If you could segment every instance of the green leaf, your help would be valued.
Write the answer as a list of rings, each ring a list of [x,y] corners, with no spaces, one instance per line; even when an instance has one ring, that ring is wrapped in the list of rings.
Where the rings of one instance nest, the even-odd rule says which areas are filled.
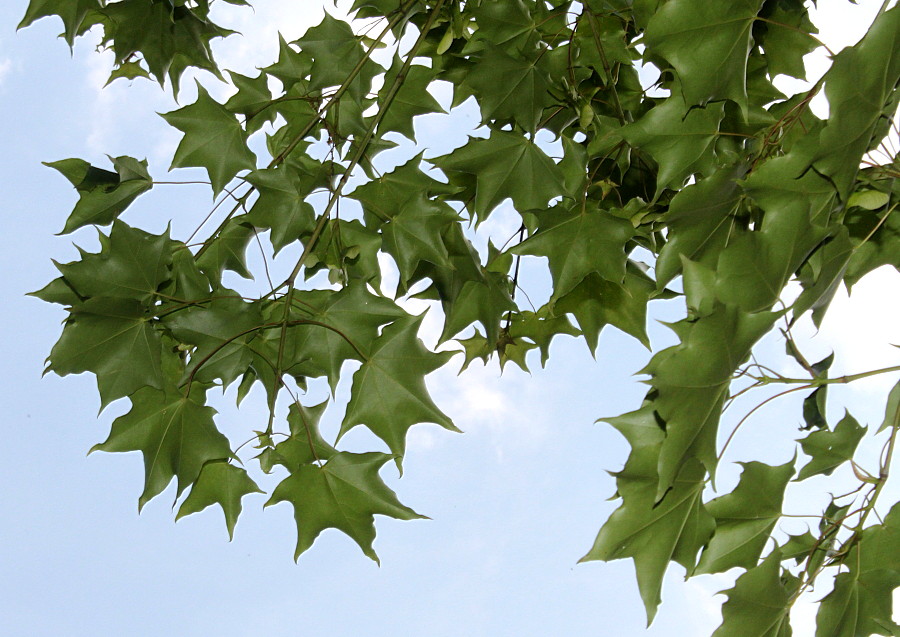
[[[358,38],[347,23],[336,19],[326,12],[321,24],[311,28],[295,42],[300,46],[302,53],[311,56],[313,60],[310,71],[310,88],[314,90],[342,84],[357,64],[363,63],[362,69],[351,84],[347,92],[359,104],[370,89],[372,77],[381,71],[381,67],[370,59],[364,61],[364,50]]]
[[[786,584],[782,576],[780,564],[782,556],[776,549],[760,564],[750,569],[738,578],[733,588],[723,592],[729,597],[722,609],[723,621],[719,628],[713,633],[713,637],[790,637],[792,632],[789,620],[792,593],[796,586],[791,577]]]
[[[667,240],[660,253],[656,263],[656,273],[657,285],[661,288],[673,279],[681,269],[681,256],[706,266],[715,267],[720,252],[741,232],[742,224],[738,214],[741,208],[741,190],[737,182],[745,173],[745,166],[738,165],[733,167],[720,170],[706,178],[681,190],[671,201],[666,217],[668,231]]]
[[[843,559],[843,565],[849,568],[849,572],[842,572],[835,577],[834,589],[821,602],[817,616],[817,628],[816,637],[858,637],[872,635],[900,635],[900,626],[892,620],[892,593],[900,584],[900,505],[895,504],[882,523],[871,526],[864,530],[858,542]]]
[[[647,303],[656,290],[655,284],[647,276],[633,268],[628,268],[623,283],[619,284],[602,278],[597,274],[590,274],[570,292],[558,300],[553,306],[556,314],[570,313],[574,316],[592,352],[597,349],[600,331],[608,324],[614,326],[637,339],[649,349],[650,345],[646,332],[646,319]]]
[[[67,283],[83,297],[107,297],[130,298],[146,303],[152,299],[161,285],[168,279],[173,250],[178,245],[170,239],[167,232],[163,235],[154,235],[129,226],[123,222],[115,221],[108,237],[101,236],[102,250],[98,253],[83,253],[80,261],[57,265]]]
[[[162,389],[164,381],[162,369],[163,347],[159,333],[150,322],[152,318],[141,303],[133,299],[98,297],[87,300],[72,308],[59,341],[54,345],[48,358],[47,370],[62,376],[90,371],[96,375],[102,408],[114,400],[130,395],[146,387]]]
[[[74,43],[75,37],[85,32],[94,21],[87,20],[88,16],[101,9],[101,0],[30,0],[28,7],[25,14],[17,28],[21,29],[30,25],[37,20],[55,15],[60,17],[64,26],[63,36],[71,48]]]
[[[445,113],[445,111],[427,89],[429,85],[435,78],[435,72],[430,68],[420,65],[411,65],[408,70],[385,115],[377,127],[380,135],[390,131],[398,132],[411,141],[415,141],[413,122],[415,116],[433,113]],[[399,56],[395,56],[391,67],[384,76],[384,83],[379,95],[379,103],[385,104],[390,90],[402,70],[403,61]]]
[[[428,351],[417,336],[423,316],[400,319],[384,329],[362,366],[354,374],[350,400],[340,431],[340,437],[357,425],[364,425],[387,444],[399,464],[405,451],[406,435],[410,427],[418,423],[435,423],[452,431],[458,431],[451,421],[434,403],[428,393],[424,380],[425,376],[445,364],[453,354],[448,352],[438,354]]]
[[[692,321],[683,321],[671,326],[681,338],[681,343],[657,353],[643,371],[652,374],[651,384],[659,391],[653,405],[666,425],[666,435],[658,459],[659,483],[657,498],[661,498],[684,466],[694,458],[699,459],[710,473],[714,473],[717,462],[716,441],[719,419],[734,371],[741,365],[758,339],[770,329],[780,314],[766,312],[747,314],[731,307],[719,306],[715,312]]]
[[[327,400],[313,407],[305,407],[296,402],[291,404],[287,418],[291,434],[272,448],[265,449],[259,456],[261,466],[266,473],[270,472],[275,465],[282,465],[293,473],[304,465],[309,465],[330,459],[338,453],[336,449],[322,438],[318,423],[329,402]]]
[[[701,501],[704,486],[702,466],[695,462],[686,465],[663,500],[657,503],[656,492],[657,481],[656,461],[664,435],[650,406],[606,421],[622,433],[631,445],[631,452],[624,468],[615,474],[618,492],[623,502],[602,527],[591,549],[580,561],[633,558],[640,591],[647,613],[648,623],[652,622],[659,604],[663,577],[670,561],[675,560],[689,570],[693,568],[697,554],[713,532],[714,524]]]
[[[176,520],[188,515],[199,512],[214,504],[218,504],[223,510],[229,535],[229,539],[233,539],[234,528],[242,509],[241,500],[244,496],[254,493],[264,493],[242,468],[224,461],[211,461],[204,465],[188,496],[180,506]]]
[[[226,108],[211,98],[205,88],[197,82],[198,97],[195,103],[162,115],[169,124],[186,134],[175,151],[171,168],[182,167],[201,167],[207,169],[214,194],[218,195],[231,180],[243,169],[253,170],[256,166],[256,156],[247,146],[246,134],[234,115]]]
[[[407,316],[406,312],[391,300],[371,293],[363,282],[357,281],[337,291],[327,290],[295,291],[291,325],[288,329],[283,353],[284,363],[283,371],[295,376],[326,377],[334,391],[340,376],[341,366],[348,360],[362,361],[369,356],[376,346],[382,326]],[[279,330],[267,330],[266,334],[260,335],[254,345],[270,353],[270,360],[277,360]],[[284,305],[278,303],[271,306],[269,320],[279,321],[284,313]]]
[[[747,108],[746,73],[748,56],[752,41],[751,30],[765,0],[735,0],[728,2],[713,0],[671,0],[661,6],[649,21],[644,37],[649,52],[663,57],[674,67],[682,83],[681,89],[687,106],[703,105],[712,100],[728,99],[734,101],[746,112]]]
[[[732,493],[716,498],[706,504],[707,510],[716,520],[716,532],[703,552],[694,574],[723,572],[734,567],[750,569],[756,565],[776,523],[781,516],[784,493],[787,485],[794,472],[794,459],[784,465],[772,466],[757,462],[742,463],[743,471],[739,484]]]
[[[249,344],[264,323],[258,307],[239,298],[217,298],[208,304],[191,306],[170,314],[163,319],[163,323],[180,343],[197,346],[191,353],[183,381],[189,378],[205,384],[219,379],[225,387],[242,375],[250,365],[252,358]]]
[[[130,411],[113,422],[111,431],[106,441],[92,447],[91,451],[123,452],[140,451],[144,455],[145,485],[139,500],[139,508],[166,488],[173,478],[177,478],[177,495],[181,494],[188,486],[196,482],[205,463],[209,461],[229,459],[233,456],[227,439],[217,429],[213,421],[214,409],[205,405],[205,390],[194,384],[190,397],[186,397],[181,390],[170,385],[162,391],[147,386],[131,396],[132,406]]]
[[[438,195],[451,195],[457,192],[460,188],[435,180],[420,169],[423,155],[419,154],[400,166],[378,178],[356,187],[348,196],[360,202],[366,216],[367,225],[375,227],[393,217],[399,209],[411,199],[420,195],[429,198]]]
[[[511,55],[498,46],[488,45],[466,77],[464,84],[478,98],[484,123],[494,120],[505,121],[514,121],[527,131],[532,132],[536,130],[544,109],[552,104],[554,100],[550,94],[551,80],[547,67],[546,51],[535,49],[526,54],[518,53]]]
[[[859,160],[864,153],[877,145],[887,130],[880,131],[884,119],[890,120],[896,108],[896,88],[900,78],[900,8],[895,7],[879,14],[866,34],[858,44],[844,49],[836,55],[832,66],[826,74],[824,91],[829,103],[829,117],[814,146],[812,163],[818,172],[832,180],[844,201],[848,198],[859,169]]]
[[[592,206],[575,204],[558,206],[547,210],[534,213],[538,220],[538,231],[510,251],[514,254],[527,254],[547,257],[553,282],[552,300],[558,299],[569,292],[590,274],[596,272],[602,279],[621,285],[625,277],[626,252],[624,247],[634,234],[634,229],[628,221],[614,216],[605,210]]]
[[[220,286],[222,274],[226,269],[233,271],[245,278],[253,278],[247,267],[246,258],[246,249],[255,232],[246,214],[233,218],[228,221],[218,235],[208,241],[201,250],[205,250],[196,257],[196,264],[216,287]]]
[[[888,397],[884,420],[878,429],[878,433],[890,428],[895,429],[900,428],[900,381],[892,389]]]
[[[129,157],[119,157],[112,160],[116,173],[97,168],[80,159],[68,159],[44,164],[61,172],[75,187],[79,194],[79,200],[69,217],[61,234],[66,234],[86,225],[109,225],[140,195],[152,188],[152,179],[147,172],[147,161],[139,161]]]
[[[227,71],[232,83],[238,90],[223,106],[228,110],[245,116],[245,126],[247,133],[251,134],[260,129],[263,125],[274,121],[278,111],[273,107],[273,98],[268,85],[268,76],[262,71],[255,79],[232,71]]]
[[[442,235],[447,226],[458,221],[459,217],[449,205],[439,201],[429,200],[420,194],[406,202],[382,229],[385,250],[394,257],[399,269],[402,282],[407,283],[412,279],[420,262],[426,261],[440,267],[453,269]]]
[[[400,503],[394,492],[385,485],[378,474],[383,465],[391,459],[391,455],[373,452],[360,454],[340,452],[328,461],[324,466],[306,465],[300,467],[276,487],[266,506],[288,501],[294,506],[298,535],[295,553],[295,560],[310,547],[321,532],[328,528],[338,529],[353,539],[368,557],[379,562],[372,546],[375,536],[374,515],[384,515],[402,520],[423,519],[421,515]]]
[[[766,22],[757,23],[756,27],[763,35],[754,33],[754,37],[759,37],[764,53],[771,77],[781,74],[800,79],[806,79],[806,75],[803,57],[818,47],[818,42],[811,34],[818,33],[818,29],[812,23],[809,18],[807,7],[800,3],[788,4],[775,4],[772,11],[766,15]],[[764,15],[769,3],[763,6]]]
[[[800,441],[803,452],[812,457],[810,462],[803,467],[798,475],[797,480],[802,480],[815,475],[829,475],[840,465],[852,459],[858,444],[866,432],[866,427],[862,427],[848,412],[835,427],[833,431],[826,429],[813,432]]]
[[[430,160],[447,174],[452,185],[467,185],[474,176],[475,186],[474,210],[480,221],[485,220],[492,210],[506,198],[512,198],[514,204],[519,211],[545,208],[549,200],[564,193],[564,178],[558,166],[535,144],[520,135],[502,131],[492,131],[489,139],[472,139],[464,146],[449,154]]]
[[[675,95],[658,104],[639,120],[622,128],[620,133],[629,143],[648,153],[658,163],[656,198],[667,188],[680,189],[691,174],[698,172],[709,172],[713,165],[715,143],[718,137],[719,125],[725,115],[724,104],[720,102],[708,105],[703,108],[692,108],[679,96]]]
[[[315,226],[315,213],[313,207],[306,200],[312,189],[308,175],[304,175],[296,164],[286,163],[272,169],[264,169],[253,171],[245,179],[257,188],[259,197],[248,214],[247,221],[258,227],[271,228],[270,238],[276,253],[285,246],[312,232]]]
[[[219,77],[218,69],[213,59],[210,44],[211,40],[230,35],[234,32],[217,26],[206,18],[206,10],[199,8],[190,9],[182,3],[126,0],[107,4],[99,11],[103,14],[104,42],[113,50],[117,64],[128,63],[137,53],[142,57],[150,72],[161,84],[168,75],[174,94],[178,95],[180,78],[185,68],[192,66],[209,71]]]

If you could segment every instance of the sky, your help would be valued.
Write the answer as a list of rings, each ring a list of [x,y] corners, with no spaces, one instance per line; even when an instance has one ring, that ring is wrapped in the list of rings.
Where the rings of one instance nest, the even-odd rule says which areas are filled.
[[[637,408],[645,390],[635,377],[650,355],[637,341],[608,329],[594,361],[583,341],[562,337],[555,341],[547,370],[532,360],[532,373],[475,364],[457,378],[458,360],[428,379],[434,398],[466,434],[421,424],[412,430],[402,480],[387,466],[382,474],[403,502],[432,519],[413,523],[377,518],[379,566],[362,555],[351,539],[331,529],[294,565],[295,530],[290,505],[261,508],[267,496],[249,496],[231,543],[216,508],[173,522],[172,489],[136,512],[144,472],[139,454],[86,454],[128,405],[122,400],[101,413],[93,376],[42,376],[44,358],[59,335],[62,309],[25,296],[57,275],[51,259],[63,262],[76,258],[72,241],[91,249],[97,240],[89,228],[70,236],[55,236],[76,199],[68,182],[39,162],[77,156],[102,165],[106,154],[147,157],[153,177],[163,179],[180,136],[153,113],[175,109],[172,98],[150,82],[117,82],[102,91],[110,61],[84,40],[70,53],[51,19],[16,33],[26,3],[21,0],[0,5],[0,178],[5,226],[0,247],[5,419],[0,458],[0,618],[9,637],[124,635],[336,635],[470,637],[514,635],[704,635],[720,622],[718,591],[730,587],[736,573],[683,580],[681,567],[670,567],[657,620],[647,631],[630,561],[576,565],[615,506],[610,470],[621,468],[628,447],[614,430],[594,420]],[[835,375],[898,364],[894,343],[900,343],[900,275],[880,270],[855,286],[851,303],[842,290],[818,333],[808,322],[798,328],[813,358],[836,351]],[[321,18],[319,3],[266,0],[252,11],[229,7],[222,23],[241,32],[218,47],[220,65],[246,74],[275,60],[278,30],[290,41]],[[799,397],[771,404],[740,432],[727,457],[733,461],[759,459],[775,464],[789,460],[791,447],[775,444],[798,437]],[[212,205],[205,187],[158,187],[126,213],[125,221],[160,231],[174,214],[172,234],[181,235]],[[858,39],[881,2],[824,0],[817,22],[834,51]],[[833,423],[847,407],[863,423],[879,424],[894,374],[834,390],[828,412]],[[452,126],[440,118],[421,118],[416,130],[432,157],[464,143],[466,127],[478,125],[471,104],[457,113]],[[246,411],[235,411],[233,388],[224,398],[219,424],[233,440],[251,427],[260,396],[251,394]],[[657,305],[649,329],[655,350],[674,342],[670,332],[656,321],[677,319],[683,311],[677,302]],[[816,488],[804,486],[788,505],[815,511],[825,502]],[[814,604],[800,603],[793,617],[797,636],[810,636]],[[371,449],[373,441],[359,428],[345,439],[350,448]],[[758,351],[778,362],[782,344],[769,338]],[[821,55],[807,60],[811,76],[818,76],[828,63]],[[489,219],[498,234],[514,222],[500,212]],[[718,485],[725,491],[734,485],[738,471],[726,468]],[[428,316],[422,337],[434,341],[437,317]],[[215,96],[226,94],[208,75],[201,78]],[[189,81],[180,102],[193,102]],[[884,494],[896,500],[896,486]]]

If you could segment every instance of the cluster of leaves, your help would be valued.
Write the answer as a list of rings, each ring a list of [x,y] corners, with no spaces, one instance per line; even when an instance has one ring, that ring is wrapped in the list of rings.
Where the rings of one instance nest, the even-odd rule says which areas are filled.
[[[602,328],[610,324],[649,346],[645,326],[649,301],[683,296],[687,316],[671,326],[679,343],[655,353],[645,370],[650,388],[640,409],[610,420],[632,446],[625,468],[615,474],[620,506],[603,526],[585,560],[632,558],[650,621],[657,609],[664,572],[674,560],[692,575],[746,569],[729,592],[718,635],[788,635],[790,606],[824,572],[838,574],[819,611],[819,635],[898,634],[891,616],[891,592],[900,582],[900,511],[896,506],[875,525],[869,519],[888,474],[900,420],[900,386],[891,394],[882,430],[887,439],[878,470],[868,473],[852,460],[865,430],[849,414],[832,428],[823,416],[828,384],[869,376],[827,378],[831,359],[810,365],[787,334],[788,352],[810,376],[804,380],[773,376],[748,361],[755,344],[783,321],[789,326],[809,311],[818,325],[836,290],[882,265],[900,266],[898,161],[862,163],[888,134],[900,99],[900,7],[882,9],[862,41],[834,56],[832,69],[806,93],[786,97],[771,82],[778,74],[804,78],[803,56],[819,46],[805,6],[798,0],[483,0],[356,0],[350,10],[380,31],[374,38],[329,15],[295,42],[281,41],[278,60],[252,77],[229,72],[234,95],[220,103],[198,84],[197,101],[163,116],[183,134],[172,167],[204,167],[215,195],[235,204],[198,246],[127,226],[118,216],[153,184],[145,163],[125,156],[113,160],[114,173],[73,158],[50,164],[72,182],[80,198],[64,229],[112,224],[97,253],[84,253],[36,296],[69,308],[63,334],[48,358],[48,371],[96,374],[102,405],[126,396],[132,405],[97,450],[143,452],[147,474],[141,505],[176,480],[182,516],[218,503],[232,532],[244,495],[258,491],[229,441],[217,429],[205,392],[238,381],[240,399],[258,383],[268,395],[268,420],[254,435],[261,471],[287,470],[268,502],[294,505],[300,555],[325,527],[343,530],[373,559],[374,514],[415,518],[378,476],[389,459],[401,464],[408,429],[419,422],[456,428],[429,397],[423,378],[451,358],[428,350],[416,336],[421,320],[381,293],[380,253],[390,256],[400,274],[397,295],[437,301],[444,317],[440,341],[458,340],[468,363],[479,357],[526,366],[526,352],[539,348],[544,363],[555,335],[581,335],[594,351]],[[850,462],[861,486],[847,498],[833,498],[815,530],[777,542],[776,528],[797,461],[778,466],[748,462],[733,492],[706,499],[723,451],[718,435],[721,416],[748,377],[754,386],[782,383],[811,392],[803,408],[809,432],[798,444],[811,459],[794,479],[805,480]],[[152,75],[175,85],[187,66],[218,72],[209,54],[209,39],[230,33],[210,21],[208,0],[32,0],[22,25],[51,14],[62,18],[68,42],[98,23],[117,63],[112,76]],[[382,175],[374,158],[401,137],[415,142],[414,117],[444,110],[426,89],[438,80],[452,85],[452,107],[474,97],[480,109],[484,133],[444,156],[414,158]],[[384,442],[390,452],[349,453],[324,440],[317,423],[329,404],[303,405],[308,380],[322,377],[335,389],[346,363],[357,363],[340,434],[362,424]],[[222,284],[225,270],[250,278],[245,249],[258,232],[267,232],[275,253],[298,244],[300,255],[287,278],[259,298],[248,298]],[[553,290],[540,308],[521,308],[515,299],[520,259],[546,258]],[[520,215],[521,230],[479,254],[463,227],[482,223],[505,201]],[[820,120],[808,106],[820,91],[829,100],[830,116]],[[651,92],[642,87],[641,65],[652,65],[662,74]],[[794,281],[803,289],[793,304],[783,304],[783,289]],[[260,161],[247,140],[264,135],[267,160]],[[558,141],[556,158],[536,139],[542,131]],[[360,214],[338,214],[347,198],[359,203]],[[275,417],[279,399],[290,404],[286,423]],[[652,270],[637,259],[652,254]]]

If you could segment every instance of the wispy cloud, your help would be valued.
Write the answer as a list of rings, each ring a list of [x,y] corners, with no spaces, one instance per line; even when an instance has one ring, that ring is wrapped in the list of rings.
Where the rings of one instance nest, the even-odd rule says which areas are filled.
[[[5,79],[9,72],[12,68],[12,61],[7,58],[0,58],[0,85],[2,85]]]

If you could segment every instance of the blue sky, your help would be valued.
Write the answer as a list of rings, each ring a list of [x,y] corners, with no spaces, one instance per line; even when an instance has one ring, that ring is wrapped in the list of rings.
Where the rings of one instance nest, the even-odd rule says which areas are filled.
[[[649,357],[636,341],[613,331],[604,332],[595,362],[583,342],[560,338],[545,371],[533,360],[531,376],[509,366],[501,379],[497,366],[473,367],[457,379],[458,362],[428,379],[436,400],[466,433],[458,436],[429,425],[414,428],[401,481],[388,466],[382,473],[404,502],[433,520],[414,522],[377,519],[380,569],[339,532],[326,531],[296,566],[292,560],[295,529],[288,504],[262,509],[266,496],[249,496],[233,542],[229,543],[220,512],[212,509],[173,523],[171,489],[136,513],[143,472],[139,454],[84,454],[106,436],[111,420],[128,407],[122,400],[97,417],[98,401],[93,376],[41,377],[43,360],[59,333],[63,310],[24,296],[57,275],[50,258],[66,262],[76,255],[71,241],[92,248],[94,231],[85,229],[71,237],[55,237],[75,200],[69,183],[39,163],[77,156],[102,165],[105,154],[148,157],[153,177],[163,180],[179,136],[153,114],[175,108],[171,99],[150,82],[118,82],[101,91],[110,62],[82,41],[72,57],[51,19],[15,33],[25,2],[0,5],[0,116],[3,122],[0,182],[4,195],[2,249],[2,313],[5,420],[0,456],[0,618],[9,637],[55,635],[303,635],[326,631],[338,636],[666,635],[707,635],[719,623],[717,591],[730,586],[734,574],[683,580],[678,566],[670,569],[657,622],[647,631],[630,561],[575,565],[616,503],[605,501],[615,490],[607,471],[620,468],[628,449],[616,432],[594,420],[636,408],[644,392],[633,376]],[[897,363],[898,324],[897,273],[878,273],[857,285],[852,306],[841,296],[810,350],[813,356],[837,349],[836,373],[858,372]],[[310,3],[267,0],[256,11],[229,8],[226,24],[243,32],[221,46],[221,65],[246,73],[275,59],[277,29],[290,40],[320,18]],[[786,400],[764,410],[738,435],[731,460],[787,461],[791,452],[771,442],[796,438],[800,400]],[[131,223],[161,230],[174,213],[174,234],[182,234],[211,206],[209,190],[202,186],[158,187],[124,217]],[[861,422],[879,423],[893,376],[833,392],[829,413],[838,418],[847,405]],[[861,8],[835,0],[828,9],[846,11],[822,22],[823,38],[837,49],[856,38],[881,2],[863,2]],[[435,154],[462,143],[459,122],[476,122],[472,109],[460,113],[452,130],[442,119],[421,120],[416,129]],[[252,395],[243,413],[233,410],[233,389],[222,402],[220,424],[234,441],[259,417],[259,397]],[[798,635],[809,635],[811,605],[801,604],[795,616]],[[656,349],[673,341],[667,330],[654,322],[649,329]],[[816,509],[822,498],[809,491],[792,501],[801,508]],[[372,440],[359,431],[347,436],[347,445],[371,448]],[[676,319],[679,305],[658,306],[655,318]],[[773,339],[760,349],[775,361],[782,345]],[[737,473],[726,469],[719,486],[732,487]],[[499,213],[489,221],[501,235],[507,222]],[[434,338],[434,321],[426,324],[423,338]],[[821,61],[810,60],[810,71],[821,74]],[[215,92],[215,80],[201,78]],[[188,89],[181,103],[194,100]]]

